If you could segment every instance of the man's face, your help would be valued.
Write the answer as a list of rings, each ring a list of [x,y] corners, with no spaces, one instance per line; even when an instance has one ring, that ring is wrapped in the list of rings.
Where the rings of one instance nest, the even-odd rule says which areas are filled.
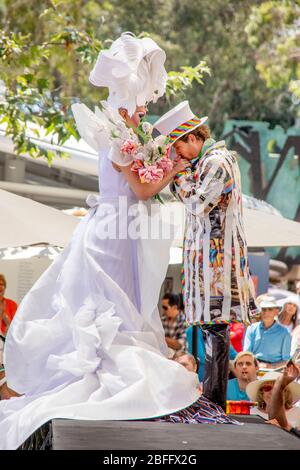
[[[278,313],[279,309],[277,308],[271,307],[273,308],[262,308],[261,311],[261,318],[263,322],[265,321],[270,322],[272,319],[274,322],[275,317]]]
[[[4,280],[0,280],[0,295],[4,295],[5,289],[5,285],[3,281]]]
[[[197,367],[196,366],[188,355],[183,355],[179,357],[175,359],[175,360],[183,366],[189,371],[194,372],[196,372]]]
[[[202,148],[203,144],[204,143],[202,139],[197,139],[195,135],[191,134],[188,136],[188,140],[189,141],[185,142],[181,140],[180,139],[175,142],[173,146],[176,152],[177,157],[179,158],[183,158],[188,160],[192,160],[193,158],[197,157]]]
[[[235,371],[237,378],[244,381],[248,383],[253,381],[256,380],[257,373],[258,369],[258,366],[255,366],[254,359],[249,355],[245,355],[238,359],[235,366]]]
[[[178,315],[179,311],[177,306],[176,305],[172,306],[170,306],[169,301],[169,299],[163,299],[162,302],[162,308],[164,313],[168,318],[169,319],[173,319]]]

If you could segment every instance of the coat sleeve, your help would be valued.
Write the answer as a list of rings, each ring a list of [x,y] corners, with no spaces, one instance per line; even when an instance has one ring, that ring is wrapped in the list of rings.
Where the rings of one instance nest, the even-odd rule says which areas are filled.
[[[204,166],[200,164],[193,173],[190,169],[175,175],[173,189],[178,197],[185,205],[189,206],[188,209],[196,215],[207,215],[218,203],[222,195],[230,192],[233,188],[233,180],[220,162],[220,159],[215,156],[209,157],[209,158]]]

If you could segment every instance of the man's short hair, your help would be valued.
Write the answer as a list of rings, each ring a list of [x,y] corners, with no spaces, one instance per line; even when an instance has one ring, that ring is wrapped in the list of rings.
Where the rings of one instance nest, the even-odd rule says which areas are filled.
[[[187,142],[188,140],[188,136],[192,134],[199,140],[201,140],[200,139],[204,141],[208,139],[211,135],[209,127],[207,125],[204,125],[200,126],[190,132],[186,134],[178,140],[182,140],[183,142]]]
[[[196,371],[198,371],[198,365],[196,360],[194,356],[191,354],[187,352],[183,351],[177,351],[171,359],[175,361],[181,357],[186,356],[188,357],[188,361],[189,359],[193,364],[194,368],[195,366]]]
[[[176,305],[178,308],[179,310],[181,307],[181,301],[180,296],[172,293],[166,293],[163,297],[162,301],[163,300],[167,300],[169,301],[169,305],[172,306]]]
[[[236,367],[237,361],[241,358],[245,356],[250,356],[253,360],[255,367],[259,367],[259,363],[257,359],[252,352],[246,351],[242,351],[238,353],[234,360],[234,367]]]

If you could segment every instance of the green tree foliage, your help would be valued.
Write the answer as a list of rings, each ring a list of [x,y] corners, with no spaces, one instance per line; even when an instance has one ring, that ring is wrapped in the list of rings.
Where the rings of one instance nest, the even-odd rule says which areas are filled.
[[[209,116],[209,122],[216,134],[220,134],[223,128],[224,120],[228,118],[235,119],[264,120],[273,124],[280,123],[287,126],[293,123],[294,115],[290,109],[291,101],[289,96],[267,87],[265,82],[256,69],[256,52],[248,42],[248,37],[245,30],[253,7],[258,7],[262,0],[200,0],[196,1],[184,0],[154,0],[150,2],[146,0],[111,0],[103,3],[108,9],[103,13],[104,21],[103,26],[109,36],[115,36],[122,30],[130,30],[138,34],[144,29],[155,38],[167,52],[167,70],[175,70],[184,65],[193,67],[201,61],[205,60],[211,72],[211,76],[204,76],[204,87],[193,87],[171,97],[171,104],[176,104],[180,99],[188,98],[192,104],[192,108],[196,113]],[[157,114],[165,111],[170,104],[161,100],[154,109]]]
[[[166,69],[170,71],[167,89],[167,99],[162,99],[150,108],[151,113],[160,114],[184,98],[189,99],[195,112],[201,115],[209,115],[211,127],[218,133],[222,130],[224,119],[231,118],[265,120],[287,124],[292,123],[293,115],[289,109],[290,103],[286,95],[268,88],[256,69],[256,51],[249,43],[245,30],[253,7],[259,7],[261,0],[201,0],[194,2],[185,0],[71,0],[0,0],[0,75],[5,87],[5,96],[1,96],[4,88],[0,84],[0,118],[6,124],[8,133],[12,136],[19,153],[29,152],[33,157],[44,155],[51,162],[52,154],[35,146],[25,135],[29,122],[34,135],[39,127],[32,127],[32,122],[45,128],[47,133],[56,133],[57,143],[63,143],[71,134],[76,135],[76,129],[70,113],[70,104],[77,99],[84,101],[91,108],[107,95],[105,91],[91,86],[88,80],[88,74],[101,48],[105,48],[123,31],[131,31],[138,35],[149,33],[167,53]],[[205,86],[198,87],[204,82]]]
[[[101,48],[108,47],[110,42],[107,29],[104,16],[109,14],[111,7],[110,3],[80,0],[56,0],[40,2],[7,0],[4,4],[4,16],[0,38],[0,70],[5,90],[0,106],[1,122],[6,124],[6,131],[13,139],[18,154],[27,152],[33,157],[45,156],[51,164],[53,153],[37,146],[28,136],[28,124],[32,134],[39,137],[39,125],[45,130],[46,134],[54,134],[58,144],[62,144],[72,135],[78,137],[73,119],[70,113],[70,103],[83,96],[84,101],[91,105],[105,96],[106,91],[92,90],[87,79],[92,63],[94,63]],[[206,65],[203,61],[195,67],[184,67],[176,72],[171,72],[167,90],[168,95],[173,95],[190,87],[194,81],[202,83],[203,74],[209,72]]]
[[[259,73],[265,81],[268,87],[278,90],[287,91],[294,97],[293,102],[295,105],[299,105],[300,99],[300,2],[293,0],[272,0],[263,2],[252,10],[246,30],[248,36],[249,44],[256,50],[256,67]]]

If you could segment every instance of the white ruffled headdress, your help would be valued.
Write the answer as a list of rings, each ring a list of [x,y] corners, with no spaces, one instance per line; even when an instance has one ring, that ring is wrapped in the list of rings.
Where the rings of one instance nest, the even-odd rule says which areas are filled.
[[[137,39],[134,34],[125,32],[111,45],[110,49],[101,51],[94,67],[90,74],[89,80],[93,85],[101,87],[108,87],[109,91],[108,104],[116,109],[122,107],[128,110],[129,115],[133,114],[137,106],[141,106],[151,101],[156,102],[165,92],[167,74],[164,65],[166,54],[152,39],[148,38]]]

